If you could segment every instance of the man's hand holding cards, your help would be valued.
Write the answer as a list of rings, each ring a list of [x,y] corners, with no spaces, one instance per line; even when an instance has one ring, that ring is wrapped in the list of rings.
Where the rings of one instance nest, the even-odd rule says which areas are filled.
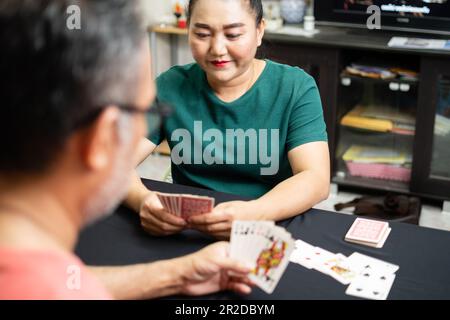
[[[284,272],[289,262],[290,255],[294,248],[294,240],[289,232],[282,228],[277,226],[273,222],[265,221],[234,221],[232,227],[230,245],[230,258],[234,259],[252,267],[249,279],[256,285],[269,294],[273,292]]]

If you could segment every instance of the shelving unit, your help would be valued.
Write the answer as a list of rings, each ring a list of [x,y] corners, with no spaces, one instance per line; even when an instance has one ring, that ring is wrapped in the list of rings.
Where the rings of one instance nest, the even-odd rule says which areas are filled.
[[[271,34],[266,35],[264,44],[259,56],[301,67],[315,78],[321,94],[325,119],[329,136],[329,145],[332,158],[332,181],[340,186],[379,191],[418,195],[422,197],[450,201],[450,136],[441,136],[435,135],[437,115],[443,112],[438,109],[438,104],[445,100],[438,88],[445,87],[450,81],[450,51],[406,49],[387,47],[391,37],[400,34],[332,27],[321,27],[319,34],[309,38],[295,36]],[[394,150],[400,148],[407,149],[411,156],[411,180],[407,182],[351,176],[342,157],[345,152],[353,144],[373,146],[391,146]],[[413,114],[415,130],[406,134],[349,128],[341,124],[342,118],[359,104],[371,97],[378,97],[380,101],[387,101],[393,110],[402,111],[406,109]],[[354,63],[365,65],[364,61],[374,61],[412,70],[419,73],[418,79],[380,79],[364,78],[346,73],[346,67]],[[449,114],[439,115],[443,120],[450,122],[450,93],[448,100]]]

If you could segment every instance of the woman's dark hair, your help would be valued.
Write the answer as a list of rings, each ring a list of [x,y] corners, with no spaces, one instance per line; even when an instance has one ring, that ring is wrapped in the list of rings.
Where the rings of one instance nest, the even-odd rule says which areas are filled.
[[[261,0],[241,0],[239,1],[244,1],[248,3],[250,9],[256,16],[256,25],[259,26],[262,20],[264,12],[263,10],[263,6]],[[195,6],[198,1],[199,0],[190,0],[188,5],[187,14],[187,20],[189,24]]]

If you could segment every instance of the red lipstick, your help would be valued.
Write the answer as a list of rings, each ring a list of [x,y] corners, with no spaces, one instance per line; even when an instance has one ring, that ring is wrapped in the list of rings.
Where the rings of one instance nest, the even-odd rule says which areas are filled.
[[[220,60],[214,60],[216,61],[211,61],[211,62],[214,66],[218,68],[222,68],[226,66],[230,61]]]

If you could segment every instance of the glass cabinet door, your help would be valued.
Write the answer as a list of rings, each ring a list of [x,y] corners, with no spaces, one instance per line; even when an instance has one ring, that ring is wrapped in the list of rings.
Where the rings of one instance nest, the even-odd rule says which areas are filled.
[[[433,142],[431,164],[430,173],[430,177],[434,179],[439,179],[450,180],[450,76],[444,76],[440,75],[438,79],[437,88],[437,103],[433,135]]]
[[[417,77],[398,77],[391,79],[376,79],[351,75],[344,71],[341,75],[341,85],[339,89],[338,114],[338,135],[337,148],[335,154],[335,169],[333,181],[339,184],[401,192],[409,192],[409,183],[411,179],[413,146],[416,128],[416,119],[418,88],[418,82]]]
[[[419,92],[419,98],[417,132],[414,148],[414,154],[413,173],[411,185],[412,191],[422,194],[427,194],[434,198],[446,200],[450,200],[450,59],[425,58],[422,63],[421,82]]]

